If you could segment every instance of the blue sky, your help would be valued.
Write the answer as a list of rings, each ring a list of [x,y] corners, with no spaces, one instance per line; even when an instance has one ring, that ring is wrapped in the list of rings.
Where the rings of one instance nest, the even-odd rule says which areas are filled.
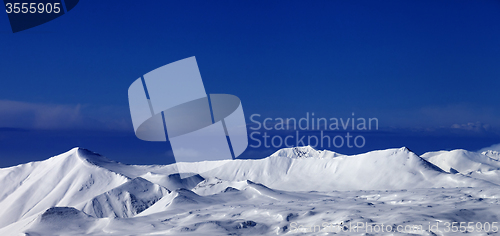
[[[167,143],[149,143],[135,139],[128,108],[127,90],[131,83],[142,75],[163,65],[192,56],[196,56],[206,91],[210,93],[224,93],[236,95],[241,99],[246,117],[256,113],[266,117],[304,117],[308,111],[322,117],[350,117],[352,112],[361,117],[378,117],[381,130],[367,134],[366,148],[336,150],[345,153],[357,153],[370,150],[406,146],[418,153],[434,150],[458,148],[473,150],[500,143],[500,115],[498,92],[500,85],[500,1],[272,1],[120,1],[120,5],[110,1],[81,1],[76,7],[65,15],[43,25],[13,35],[6,14],[0,14],[0,66],[2,73],[0,93],[0,167],[47,158],[76,146],[82,146],[122,162],[135,164],[168,163],[172,161]],[[260,158],[273,150],[247,150],[244,158]]]

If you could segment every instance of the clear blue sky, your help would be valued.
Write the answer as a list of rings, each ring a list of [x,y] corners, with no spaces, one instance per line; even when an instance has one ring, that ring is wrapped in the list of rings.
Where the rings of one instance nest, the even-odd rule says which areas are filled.
[[[0,67],[2,74],[0,89],[0,166],[7,166],[33,160],[44,159],[77,146],[82,146],[124,163],[165,163],[171,161],[164,143],[148,143],[136,139],[133,133],[128,107],[127,89],[134,80],[157,67],[191,56],[196,56],[207,93],[231,93],[241,98],[248,123],[250,114],[258,113],[265,117],[303,117],[308,111],[322,117],[350,117],[352,112],[361,117],[378,117],[381,131],[371,133],[363,150],[338,150],[345,153],[354,153],[376,149],[405,146],[419,153],[432,150],[459,148],[475,150],[500,142],[500,112],[499,101],[500,75],[500,1],[150,1],[81,1],[75,8],[63,16],[40,26],[15,34],[11,32],[6,12],[0,15]],[[265,155],[249,151],[248,156]]]

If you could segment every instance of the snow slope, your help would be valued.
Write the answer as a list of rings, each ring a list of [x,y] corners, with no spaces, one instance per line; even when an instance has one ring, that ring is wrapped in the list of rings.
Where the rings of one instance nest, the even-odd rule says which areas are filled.
[[[500,185],[500,154],[495,151],[487,151],[480,153],[459,149],[457,150],[447,151],[431,152],[423,154],[422,157],[447,172],[452,173],[460,173],[467,176],[488,181]]]
[[[26,231],[26,235],[58,235],[62,234],[71,235],[82,235],[90,232],[88,229],[94,227],[98,223],[98,219],[90,216],[74,208],[66,207],[54,207],[48,209],[42,214],[33,222],[30,223],[29,230]]]
[[[333,222],[358,222],[362,221],[400,223],[431,221],[439,218],[442,222],[451,220],[458,213],[449,209],[481,209],[481,220],[497,220],[493,211],[499,208],[500,186],[499,165],[493,152],[481,154],[459,150],[428,153],[420,157],[406,148],[384,150],[349,156],[327,151],[318,151],[309,146],[283,149],[266,158],[258,160],[232,160],[192,163],[178,163],[194,175],[182,180],[176,172],[176,165],[150,165],[146,166],[126,165],[112,161],[88,150],[77,148],[44,161],[0,169],[0,235],[140,235],[153,234],[166,235],[189,234],[197,235],[218,234],[279,234],[293,232],[291,223],[295,221],[311,224],[327,219]],[[416,211],[420,207],[427,208]]]
[[[128,181],[127,177],[92,164],[92,156],[82,157],[82,153],[88,152],[86,150],[75,148],[67,152],[44,161],[30,163],[8,168],[0,169],[0,210],[0,228],[24,218],[37,214],[55,206],[73,206],[79,203],[88,201],[98,195],[121,185]]]
[[[119,217],[123,218],[127,217],[131,217],[145,210],[162,198],[166,195],[170,194],[170,191],[164,187],[150,182],[142,178],[138,177],[118,187],[99,195],[84,203],[76,206],[77,209],[81,209],[86,213],[92,216],[100,218],[109,217]]]
[[[64,235],[114,235],[118,236],[131,235],[301,235],[375,235],[373,225],[392,225],[392,232],[377,232],[381,235],[456,235],[461,233],[445,233],[446,223],[453,222],[488,222],[490,226],[481,228],[481,233],[476,231],[464,235],[492,235],[491,223],[500,221],[498,214],[500,207],[498,200],[500,193],[499,188],[486,190],[475,188],[451,188],[449,189],[422,189],[406,190],[336,191],[322,194],[312,193],[295,193],[296,199],[269,198],[265,197],[246,198],[240,191],[230,191],[207,197],[195,196],[186,190],[183,196],[189,199],[195,199],[196,203],[184,203],[179,201],[178,207],[142,216],[142,213],[134,218],[95,218],[71,208],[62,208],[50,209],[23,225],[13,225],[0,230],[0,235],[17,235],[21,232],[25,232],[29,235],[45,236]],[[416,230],[404,229],[405,226],[421,226],[422,231]],[[440,225],[438,230],[428,230],[430,225]],[[372,224],[371,230],[366,227],[356,227],[356,225]],[[342,233],[338,227],[332,226],[342,225]],[[401,226],[401,232],[397,232],[397,226]],[[214,198],[219,202],[208,201]],[[490,232],[484,232],[487,228]]]
[[[250,180],[256,182],[261,183],[274,189],[293,191],[299,190],[304,191],[362,190],[428,188],[449,187],[484,186],[489,184],[482,181],[459,175],[450,175],[412,152],[405,148],[369,152],[364,154],[349,156],[337,155],[326,155],[322,152],[316,152],[316,155],[306,155],[302,154],[302,158],[289,158],[290,149],[281,150],[267,158],[259,160],[236,160],[225,164],[219,168],[200,174],[205,178],[217,177],[223,180],[234,181]]]
[[[479,171],[483,172],[500,169],[500,162],[484,154],[458,149],[459,150],[447,151],[441,151],[437,153],[426,153],[422,155],[422,159],[423,158],[434,164],[447,172],[455,172],[451,169],[465,174],[470,172]]]

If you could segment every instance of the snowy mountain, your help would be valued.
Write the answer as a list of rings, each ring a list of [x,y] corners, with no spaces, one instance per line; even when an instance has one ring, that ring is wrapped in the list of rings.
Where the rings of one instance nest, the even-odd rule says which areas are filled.
[[[48,209],[36,219],[29,223],[29,227],[30,229],[26,231],[26,235],[55,235],[59,234],[70,235],[82,235],[87,233],[89,228],[95,227],[99,220],[80,211],[74,208],[68,207],[54,207]]]
[[[332,158],[344,155],[340,154],[327,150],[316,150],[312,147],[310,146],[306,146],[304,147],[303,147],[284,148],[278,151],[271,155],[271,157],[286,157],[294,159],[309,158]]]
[[[105,235],[131,235],[155,233],[162,234],[177,234],[193,232],[197,234],[278,234],[290,232],[293,219],[314,222],[314,215],[318,214],[325,218],[331,217],[329,211],[307,207],[311,204],[322,205],[328,210],[339,202],[358,207],[346,208],[345,212],[368,212],[361,218],[353,213],[340,214],[336,219],[353,221],[365,219],[375,207],[377,212],[392,213],[381,205],[376,208],[376,202],[390,206],[403,203],[405,199],[433,206],[432,202],[427,202],[428,196],[434,194],[439,198],[439,189],[450,189],[449,198],[463,199],[463,191],[467,192],[466,197],[476,207],[500,196],[500,163],[496,158],[499,153],[487,152],[482,154],[459,150],[427,153],[420,157],[406,148],[382,150],[349,156],[329,151],[320,151],[308,146],[282,149],[266,158],[257,160],[232,160],[192,163],[177,163],[194,175],[186,179],[181,179],[175,165],[127,165],[112,161],[86,149],[76,148],[47,160],[0,169],[0,231],[0,235],[16,235],[23,232],[27,235],[69,235],[74,234]],[[452,209],[450,205],[440,204],[440,212]],[[406,191],[422,196],[414,197]]]
[[[122,218],[131,217],[145,210],[162,198],[166,195],[170,194],[170,190],[166,189],[166,188],[156,184],[154,184],[142,178],[138,177],[125,183],[122,185],[109,191],[99,195],[88,201],[82,204],[80,204],[75,208],[81,209],[86,213],[92,216],[100,218],[111,217],[120,217]]]
[[[499,153],[495,151],[487,151],[480,153],[457,149],[459,150],[432,152],[429,152],[422,155],[423,158],[449,173],[460,173],[474,178],[488,181],[496,184],[500,184],[500,168]]]
[[[84,155],[87,151],[79,148],[75,148],[67,152],[44,161],[30,163],[8,168],[0,169],[0,210],[0,228],[24,218],[37,214],[55,206],[74,206],[82,202],[88,201],[96,196],[119,186],[129,181],[128,177],[106,169],[91,163],[99,161],[94,159],[94,156]]]
[[[449,187],[483,186],[487,183],[459,175],[450,175],[444,172],[439,168],[418,156],[406,148],[391,149],[350,156],[338,155],[327,151],[319,152],[308,147],[298,148],[302,152],[298,155],[293,155],[297,148],[291,148],[278,151],[268,158],[257,160],[236,160],[225,164],[219,168],[199,174],[205,178],[216,177],[223,180],[234,181],[240,181],[249,180],[263,184],[274,189],[293,191],[299,190],[304,191],[364,190],[428,188]]]
[[[481,171],[483,172],[500,169],[500,162],[484,154],[477,153],[459,149],[460,150],[446,151],[442,151],[435,153],[426,153],[422,155],[422,159],[423,158],[434,164],[447,172],[454,172],[467,173],[477,171]]]

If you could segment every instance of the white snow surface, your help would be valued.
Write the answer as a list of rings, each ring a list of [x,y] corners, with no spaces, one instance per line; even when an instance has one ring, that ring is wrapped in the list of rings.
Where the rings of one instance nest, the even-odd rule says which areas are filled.
[[[356,155],[344,155],[326,150],[320,151],[308,146],[282,149],[266,158],[257,160],[232,160],[192,163],[179,163],[193,175],[181,180],[176,165],[127,165],[109,160],[102,156],[85,149],[77,148],[46,160],[0,169],[0,235],[229,235],[263,235],[302,234],[323,235],[330,234],[365,235],[378,234],[354,225],[365,224],[394,226],[421,225],[423,230],[416,232],[392,232],[388,234],[450,235],[444,232],[446,222],[499,222],[500,170],[499,153],[494,151],[479,153],[462,150],[431,152],[419,156],[405,148],[382,150]],[[440,231],[429,229],[429,225],[438,223]],[[475,230],[472,235],[488,235],[494,232],[479,232]],[[324,227],[341,224],[343,228]],[[349,232],[339,232],[340,228]]]
[[[500,159],[499,161],[500,154],[496,151],[485,151],[481,153],[458,149],[458,150],[434,152],[422,154],[422,159],[423,158],[449,173],[460,173],[467,176],[488,181],[500,185]]]

